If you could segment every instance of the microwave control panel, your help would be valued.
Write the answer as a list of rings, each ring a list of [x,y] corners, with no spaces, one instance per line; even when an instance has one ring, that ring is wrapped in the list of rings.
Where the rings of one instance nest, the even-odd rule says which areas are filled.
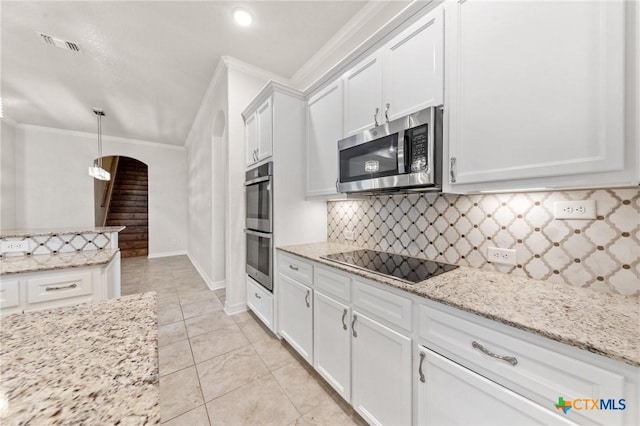
[[[427,124],[426,124],[405,130],[405,134],[408,138],[410,154],[410,168],[411,172],[422,172],[427,169],[428,153],[428,133]]]

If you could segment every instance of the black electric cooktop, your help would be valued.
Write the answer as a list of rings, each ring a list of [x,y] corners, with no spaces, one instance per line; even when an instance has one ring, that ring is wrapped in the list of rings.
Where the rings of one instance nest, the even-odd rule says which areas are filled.
[[[401,280],[409,284],[414,284],[452,270],[458,268],[458,266],[428,260],[365,249],[322,256],[321,258],[332,261],[367,270],[374,273],[387,276]]]

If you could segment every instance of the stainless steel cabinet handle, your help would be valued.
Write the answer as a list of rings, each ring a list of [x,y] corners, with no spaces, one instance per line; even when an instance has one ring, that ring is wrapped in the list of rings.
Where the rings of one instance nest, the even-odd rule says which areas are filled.
[[[261,297],[258,293],[254,293],[256,298],[259,299],[261,299]]]
[[[289,267],[291,270],[298,271],[299,269],[299,268],[294,266],[290,264]]]
[[[352,324],[351,322],[352,333],[353,337],[357,337],[357,331],[355,329],[355,324],[357,319],[357,315],[354,314],[353,317]]]
[[[482,346],[482,345],[475,341],[472,342],[472,347],[491,357],[499,359],[507,362],[513,366],[515,366],[519,363],[515,357],[498,355],[490,351]]]
[[[310,303],[309,298],[311,292],[312,291],[308,290],[307,291],[305,298],[306,307],[308,308],[310,307]]]
[[[376,108],[375,110],[374,117],[374,121],[376,128],[379,125],[377,117],[379,112],[379,108]]]
[[[54,291],[68,289],[76,288],[77,287],[77,283],[75,283],[68,285],[64,286],[50,287],[45,287],[45,291]]]
[[[385,113],[385,117],[386,123],[390,123],[389,122],[388,112],[390,107],[390,103],[388,103],[386,104]]]
[[[342,319],[343,329],[346,330],[347,330],[347,325],[345,321],[346,316],[349,310],[345,309],[343,311]]]
[[[254,161],[256,161],[257,162],[259,157],[258,155],[258,151],[256,148],[254,151]]]
[[[450,160],[450,179],[451,183],[455,183],[456,182],[455,169],[456,161],[456,157],[451,157]]]
[[[339,179],[336,179],[336,184],[335,182],[336,188],[336,192],[340,192],[339,189]]]
[[[419,357],[420,355],[419,368],[418,367],[419,378],[420,382],[425,383],[425,376],[422,370],[422,366],[426,355],[424,352],[420,352]]]

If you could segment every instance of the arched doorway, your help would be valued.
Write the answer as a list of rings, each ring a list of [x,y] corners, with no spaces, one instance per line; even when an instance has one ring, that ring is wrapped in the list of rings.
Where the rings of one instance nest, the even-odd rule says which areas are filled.
[[[146,164],[133,158],[121,156],[102,157],[103,167],[111,173],[111,181],[94,180],[95,212],[96,226],[126,226],[124,230],[119,233],[119,246],[122,257],[148,256],[148,168]]]

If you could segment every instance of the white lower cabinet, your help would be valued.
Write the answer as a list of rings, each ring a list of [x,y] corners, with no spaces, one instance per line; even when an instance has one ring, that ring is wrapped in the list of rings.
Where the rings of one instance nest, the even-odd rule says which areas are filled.
[[[491,381],[468,369],[441,356],[422,346],[418,346],[419,362],[417,410],[417,424],[422,425],[481,425],[494,426],[503,425],[507,426],[518,425],[574,425],[571,421]]]
[[[352,319],[352,404],[355,410],[369,423],[375,425],[411,425],[412,413],[411,370],[411,339],[359,313],[354,310]]]
[[[247,276],[247,305],[261,320],[271,331],[274,327],[273,314],[273,295],[263,287],[251,278]]]
[[[314,349],[314,367],[323,378],[335,389],[338,394],[348,402],[351,398],[351,331],[350,327],[351,315],[349,307],[317,291],[314,296],[314,322],[313,327]]]
[[[293,256],[281,261],[279,279],[280,334],[311,363],[317,372],[371,425],[513,425],[558,424],[637,425],[640,412],[637,406],[629,402],[639,400],[640,368],[611,360],[451,307],[326,266],[321,266]],[[592,410],[571,409],[566,415],[554,407],[560,396],[567,401],[584,398],[603,398],[610,401],[627,400],[626,409]]]
[[[309,363],[313,363],[313,317],[312,312],[313,296],[311,288],[308,287],[287,276],[280,274],[278,285],[279,285],[279,319],[278,324],[280,335]]]

